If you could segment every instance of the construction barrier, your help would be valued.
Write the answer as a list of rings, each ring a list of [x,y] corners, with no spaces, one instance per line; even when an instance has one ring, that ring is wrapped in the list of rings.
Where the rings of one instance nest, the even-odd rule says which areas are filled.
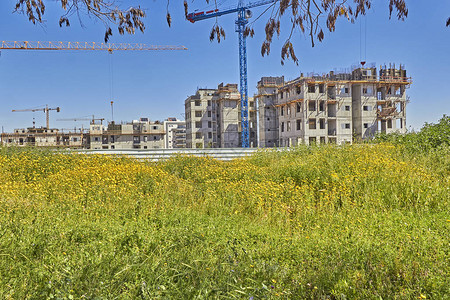
[[[70,152],[89,154],[119,155],[123,155],[133,157],[138,159],[155,161],[162,160],[166,160],[175,155],[184,155],[201,157],[208,156],[220,160],[226,161],[238,158],[242,158],[250,155],[258,151],[258,148],[221,148],[199,149],[183,149],[151,149],[115,150],[108,149],[100,150],[73,150]]]

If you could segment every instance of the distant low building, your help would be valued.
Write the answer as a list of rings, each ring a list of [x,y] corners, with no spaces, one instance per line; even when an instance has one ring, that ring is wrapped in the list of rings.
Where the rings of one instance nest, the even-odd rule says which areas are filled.
[[[164,126],[159,121],[151,122],[146,118],[142,118],[139,120],[135,120],[130,123],[117,124],[114,122],[110,122],[106,128],[102,125],[94,124],[90,125],[90,149],[159,149],[164,148],[164,141],[165,135]]]
[[[166,149],[179,148],[185,148],[186,132],[186,122],[179,120],[176,118],[169,118],[163,122],[165,132],[165,136],[164,140]]]
[[[78,131],[66,131],[53,128],[48,129],[44,127],[37,128],[33,127],[21,129],[14,129],[14,133],[1,133],[1,139],[3,146],[17,146],[21,147],[30,146],[54,148],[75,148],[77,149],[86,148],[88,144],[89,135],[87,131],[83,130]]]

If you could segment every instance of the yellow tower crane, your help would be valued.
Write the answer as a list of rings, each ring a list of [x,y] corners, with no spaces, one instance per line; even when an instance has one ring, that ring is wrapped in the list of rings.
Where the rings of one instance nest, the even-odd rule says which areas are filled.
[[[90,121],[90,124],[95,124],[96,121],[100,121],[101,124],[103,124],[102,122],[106,119],[102,118],[95,118],[94,114],[93,116],[92,114],[92,118],[81,117],[79,118],[71,118],[61,119],[57,119],[57,121]]]
[[[139,43],[121,43],[117,44],[111,43],[81,42],[44,41],[1,41],[0,46],[0,50],[75,50],[107,51],[111,53],[114,51],[152,51],[175,50],[187,50],[186,46],[158,45],[150,45]],[[49,111],[52,110],[60,111],[60,107],[54,108],[48,108],[48,104],[45,108],[33,109],[13,110],[13,112],[22,112],[29,111],[33,112],[38,111],[44,111],[46,114],[46,122],[47,130],[49,127]]]
[[[49,129],[49,111],[54,110],[57,112],[60,112],[60,107],[53,108],[49,108],[47,104],[45,107],[45,108],[26,109],[16,110],[12,110],[12,112],[29,112],[44,111],[42,112],[46,113],[46,129]]]

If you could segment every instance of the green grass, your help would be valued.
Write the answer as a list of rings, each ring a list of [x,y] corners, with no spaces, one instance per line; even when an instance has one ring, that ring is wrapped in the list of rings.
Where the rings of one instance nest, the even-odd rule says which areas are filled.
[[[160,163],[144,163],[125,158],[56,154],[38,150],[0,149],[0,299],[340,299],[450,299],[450,253],[449,148],[444,143],[413,147],[397,139],[390,144],[345,146],[300,147],[288,152],[261,152],[248,159],[231,162],[221,162],[205,158],[179,157]]]

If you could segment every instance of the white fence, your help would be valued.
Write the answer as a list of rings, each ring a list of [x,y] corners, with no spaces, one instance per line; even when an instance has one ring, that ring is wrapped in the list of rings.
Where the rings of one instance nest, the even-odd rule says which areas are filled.
[[[258,148],[213,148],[209,149],[148,149],[144,150],[138,149],[134,150],[111,150],[107,149],[103,150],[73,150],[78,153],[93,154],[118,155],[130,156],[138,159],[155,161],[160,160],[165,160],[176,154],[202,157],[203,156],[208,156],[220,160],[230,160],[243,157],[248,156],[258,151]]]

